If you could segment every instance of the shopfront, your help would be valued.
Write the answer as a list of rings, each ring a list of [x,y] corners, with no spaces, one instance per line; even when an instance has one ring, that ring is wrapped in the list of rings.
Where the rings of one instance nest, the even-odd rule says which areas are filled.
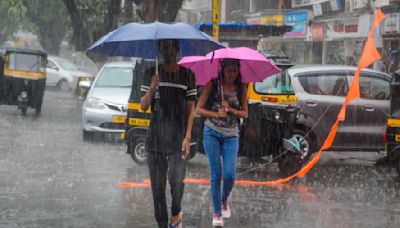
[[[316,22],[310,26],[310,35],[307,37],[314,42],[320,43],[320,45],[314,45],[312,61],[313,63],[334,64],[357,65],[359,57],[363,48],[364,42],[368,34],[371,23],[371,15],[367,14],[358,17],[354,17],[339,19],[334,19]]]
[[[262,22],[265,23],[280,23],[294,27],[290,32],[286,32],[283,36],[277,37],[266,37],[261,39],[260,42],[259,48],[268,51],[272,50],[273,51],[280,52],[284,54],[290,58],[293,62],[298,64],[311,63],[311,58],[312,42],[306,42],[308,20],[310,19],[310,12],[306,10],[289,10],[284,12],[284,14],[267,16],[263,17]],[[249,20],[254,22],[256,20]]]
[[[392,61],[397,58],[398,62],[400,58],[399,54],[400,46],[400,13],[387,13],[386,15],[385,13],[385,18],[382,29],[383,45],[383,52],[382,54],[384,61],[388,68]],[[392,53],[396,53],[396,49],[397,50],[397,54],[395,55]]]

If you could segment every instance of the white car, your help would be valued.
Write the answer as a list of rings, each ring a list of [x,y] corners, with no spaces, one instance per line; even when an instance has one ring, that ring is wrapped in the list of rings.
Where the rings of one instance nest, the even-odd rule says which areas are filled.
[[[46,71],[47,75],[46,86],[56,86],[64,91],[69,91],[72,89],[76,89],[78,84],[79,80],[90,80],[94,77],[91,74],[78,70],[76,66],[71,62],[65,59],[59,57],[49,56],[48,58],[48,62],[46,66]]]
[[[91,86],[82,107],[82,122],[83,138],[84,140],[91,139],[95,133],[123,133],[125,130],[125,123],[128,107],[128,102],[132,86],[132,82],[135,76],[134,73],[135,62],[113,62],[111,63],[106,63],[99,72]],[[82,86],[83,82],[79,84]]]

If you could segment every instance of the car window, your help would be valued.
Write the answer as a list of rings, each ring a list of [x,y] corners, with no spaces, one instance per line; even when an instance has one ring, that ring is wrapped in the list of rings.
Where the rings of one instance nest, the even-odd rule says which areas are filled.
[[[48,60],[48,62],[46,66],[47,68],[51,68],[56,69],[57,67],[54,62],[53,62],[50,60]]]
[[[287,94],[289,95],[294,94],[294,90],[292,86],[290,77],[285,70],[286,69],[290,67],[291,65],[287,66],[289,67],[281,66],[280,67],[283,71],[283,72],[275,74],[267,78],[262,82],[258,82],[254,84],[254,89],[257,93],[264,94]]]
[[[346,77],[344,75],[324,74],[320,74],[322,75],[300,76],[299,80],[302,86],[307,93],[321,95],[344,96],[346,95],[348,88],[346,81]]]
[[[389,99],[390,87],[390,82],[383,79],[367,76],[363,76],[361,77],[360,78],[360,97],[366,99],[385,100]]]
[[[126,67],[105,67],[99,75],[95,85],[97,87],[132,87],[133,72],[132,68]]]
[[[78,70],[76,66],[71,62],[67,60],[59,58],[59,59],[56,60],[57,62],[60,66],[62,68],[67,70],[76,71]]]

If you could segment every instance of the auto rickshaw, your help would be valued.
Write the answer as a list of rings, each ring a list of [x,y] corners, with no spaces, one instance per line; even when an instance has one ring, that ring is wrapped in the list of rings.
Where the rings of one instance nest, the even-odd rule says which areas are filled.
[[[47,55],[45,52],[37,50],[17,49],[7,49],[2,52],[0,64],[1,65],[0,74],[0,104],[11,105],[17,105],[23,115],[27,114],[27,108],[30,107],[35,109],[36,114],[40,114],[41,110],[46,81],[46,72],[45,67],[47,60]]]
[[[385,136],[385,146],[387,154],[387,161],[389,165],[396,168],[400,175],[400,70],[398,70],[392,74],[392,80],[390,90],[391,88],[390,94],[391,98],[390,105],[391,103],[390,110],[390,116],[387,121],[387,128]]]
[[[296,121],[299,114],[299,110],[296,104],[297,99],[295,94],[291,85],[290,77],[284,71],[294,65],[289,62],[285,61],[283,62],[275,62],[278,67],[282,69],[282,72],[269,77],[262,82],[258,83],[250,83],[248,87],[248,102],[249,118],[242,124],[240,148],[239,155],[255,160],[265,157],[277,162],[280,170],[284,175],[290,175],[299,170],[310,156],[308,149],[303,143],[305,134],[296,129]]]

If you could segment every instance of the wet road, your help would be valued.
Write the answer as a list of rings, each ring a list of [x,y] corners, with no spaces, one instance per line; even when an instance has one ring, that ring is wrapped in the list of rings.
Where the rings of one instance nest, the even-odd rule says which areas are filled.
[[[53,90],[47,90],[41,116],[35,117],[32,110],[28,111],[28,116],[21,116],[16,107],[0,105],[0,227],[156,227],[153,217],[151,193],[149,187],[137,188],[121,188],[118,183],[128,181],[141,182],[148,177],[147,167],[135,165],[126,153],[124,144],[109,141],[87,142],[82,141],[79,104],[74,96]],[[373,167],[376,154],[361,155],[357,154],[352,155],[325,153],[321,162],[305,178],[296,180],[284,185],[273,187],[254,187],[236,186],[231,197],[232,218],[224,221],[227,227],[400,227],[400,182],[395,172],[382,168]],[[185,227],[211,227],[211,208],[209,187],[204,185],[187,184],[183,201],[184,219]],[[251,172],[245,172],[250,168],[257,167],[257,164],[250,164],[244,159],[240,159],[238,179],[257,180],[263,181],[277,179],[279,175],[276,165],[270,165]],[[208,178],[209,172],[204,155],[197,155],[194,159],[188,163],[187,177],[200,178]]]

